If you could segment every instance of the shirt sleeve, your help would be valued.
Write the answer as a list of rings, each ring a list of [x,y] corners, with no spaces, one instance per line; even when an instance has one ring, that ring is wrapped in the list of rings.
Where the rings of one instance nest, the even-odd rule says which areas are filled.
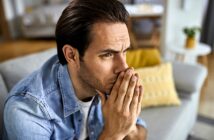
[[[23,96],[11,96],[7,101],[5,105],[4,112],[4,123],[6,135],[7,138],[3,139],[14,140],[50,140],[50,139],[52,132],[52,128],[50,123],[46,117],[40,105],[35,101],[30,99]]]
[[[147,129],[147,127],[146,123],[142,118],[138,117],[137,120],[136,124],[137,124]]]

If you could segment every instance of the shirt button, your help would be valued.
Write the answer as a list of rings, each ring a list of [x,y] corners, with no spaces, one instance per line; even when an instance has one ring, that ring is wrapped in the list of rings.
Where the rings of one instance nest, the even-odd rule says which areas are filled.
[[[92,130],[91,135],[94,135],[94,132]]]

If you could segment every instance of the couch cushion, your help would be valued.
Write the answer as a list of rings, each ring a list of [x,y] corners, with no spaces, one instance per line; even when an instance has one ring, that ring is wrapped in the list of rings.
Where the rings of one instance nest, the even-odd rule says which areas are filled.
[[[171,63],[163,63],[163,64],[151,67],[136,69],[136,71],[139,75],[140,79],[141,84],[142,83],[144,90],[143,100],[145,100],[142,103],[142,107],[158,106],[169,105],[180,105],[180,101],[178,97],[175,89],[174,82],[172,74],[172,67]]]
[[[0,64],[0,72],[1,72],[6,84],[8,90],[9,90],[20,80],[37,69],[39,69],[44,62],[53,55],[56,54],[56,49],[54,48],[55,49],[50,49],[43,52],[33,54],[6,61]]]
[[[145,67],[152,66],[160,64],[161,60],[161,58],[160,54],[158,50],[154,48],[147,48],[143,49],[139,49],[127,51],[127,53],[126,57],[127,63],[130,67],[139,68]]]
[[[148,130],[148,140],[186,140],[186,138],[188,134],[191,130],[196,120],[198,103],[199,95],[198,93],[193,94],[179,93],[179,95],[189,95],[184,98],[182,96],[181,101],[182,103],[180,107],[175,106],[161,107],[149,108],[143,109],[140,116],[144,119],[147,124]]]
[[[1,73],[0,75],[0,114],[3,114],[4,102],[6,98],[8,92],[6,88],[5,84],[2,78]],[[2,132],[2,130],[3,126],[2,128],[3,124],[3,115],[0,115],[0,134],[1,134],[3,133]],[[0,140],[1,138],[1,136],[2,135],[0,135]]]

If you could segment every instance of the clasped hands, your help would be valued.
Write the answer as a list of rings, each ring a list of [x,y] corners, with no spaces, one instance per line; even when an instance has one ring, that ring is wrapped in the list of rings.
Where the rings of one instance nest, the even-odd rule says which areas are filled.
[[[121,140],[137,129],[136,125],[137,117],[139,116],[141,109],[141,105],[143,93],[143,89],[142,85],[139,85],[138,80],[139,79],[138,74],[134,73],[134,72],[133,68],[129,68],[125,71],[120,73],[114,85],[108,98],[109,99],[106,99],[104,94],[98,91],[98,93],[101,99],[102,109],[104,120],[104,127],[101,135],[100,138],[105,139],[117,140]]]

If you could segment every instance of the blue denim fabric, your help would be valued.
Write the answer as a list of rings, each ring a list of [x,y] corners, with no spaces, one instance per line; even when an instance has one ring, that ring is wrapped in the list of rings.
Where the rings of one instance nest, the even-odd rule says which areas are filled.
[[[76,97],[74,91],[67,69],[67,65],[61,65],[58,60],[57,56],[53,56],[40,69],[18,83],[11,91],[9,96],[6,101],[5,105],[4,114],[5,134],[4,140],[51,140],[76,140],[79,138],[83,122],[83,116],[80,110],[80,106]],[[95,97],[90,108],[88,119],[88,134],[90,140],[97,140],[103,128],[104,122],[102,115],[101,104],[99,97],[95,95]],[[145,127],[145,122],[139,118],[136,123]]]

